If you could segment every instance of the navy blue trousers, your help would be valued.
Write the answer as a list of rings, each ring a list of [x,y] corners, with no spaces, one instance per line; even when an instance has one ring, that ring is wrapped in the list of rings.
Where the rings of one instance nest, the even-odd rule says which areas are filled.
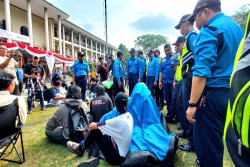
[[[146,84],[146,72],[145,72],[142,79],[142,82]]]
[[[76,85],[80,87],[81,88],[82,98],[83,101],[87,101],[86,100],[85,94],[86,92],[87,78],[85,77],[86,78],[77,79],[77,76],[75,80],[76,81]]]
[[[206,98],[202,105],[199,106],[195,114],[195,119],[196,121],[193,127],[194,131],[194,142],[196,153],[200,163],[201,167],[223,167],[223,154],[224,148],[223,141],[222,136],[223,138],[223,133],[226,116],[227,106],[229,98],[229,88],[205,88],[204,92],[203,92],[202,96],[206,97]]]
[[[171,104],[170,109],[169,111],[168,109],[168,112],[166,116],[166,120],[169,121],[169,120],[173,120],[177,114],[177,104],[181,104],[180,98],[178,98],[181,86],[181,81],[177,81],[175,87],[173,91]]]
[[[133,90],[135,86],[138,82],[139,76],[138,74],[129,73],[129,79],[128,77],[129,83],[129,95],[131,95]]]
[[[174,90],[173,85],[173,83],[163,83],[163,91],[164,99],[166,100],[167,104],[167,110],[170,111],[170,108],[172,100],[173,88]]]
[[[155,77],[153,76],[147,76],[147,84],[149,91],[150,89],[151,94],[153,97],[154,99],[154,85]]]
[[[155,86],[155,91],[156,103],[159,108],[160,106],[160,104],[162,108],[164,105],[163,90],[164,89],[160,89],[159,86],[159,81],[157,82],[158,84],[156,88]]]
[[[113,80],[114,82],[114,87],[115,91],[114,96],[115,97],[117,93],[121,92],[125,92],[124,88],[124,84],[122,76],[121,79],[120,77],[121,87],[118,86],[118,82],[115,76]]]

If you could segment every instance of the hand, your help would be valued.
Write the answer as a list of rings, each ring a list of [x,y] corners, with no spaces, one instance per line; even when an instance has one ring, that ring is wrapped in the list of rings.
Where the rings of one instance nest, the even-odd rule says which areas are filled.
[[[158,86],[157,85],[157,82],[154,82],[154,87]]]
[[[118,85],[119,88],[121,88],[121,82],[119,82]]]
[[[162,89],[162,82],[159,82],[159,89]]]
[[[197,121],[196,120],[192,118],[194,118],[194,115],[196,111],[196,107],[189,107],[186,112],[186,116],[189,122],[193,124]]]
[[[30,75],[32,79],[38,78],[37,77],[37,76],[33,74],[34,75]]]
[[[22,59],[23,56],[22,53],[19,52],[17,56],[19,58],[17,59]]]
[[[97,124],[98,123],[93,122],[89,125],[89,129],[92,130],[98,129]]]
[[[129,80],[126,80],[126,84],[128,85],[129,84]]]
[[[138,79],[138,83],[141,82],[141,79]]]
[[[9,55],[12,59],[14,57],[15,53],[12,49],[12,52],[11,50]]]
[[[173,88],[175,88],[176,82],[175,80],[173,83]]]
[[[73,79],[73,85],[76,85],[76,83]]]
[[[91,85],[90,84],[89,80],[88,82],[87,80],[87,86]]]
[[[44,83],[44,80],[43,78],[40,82],[43,86]]]
[[[89,98],[91,98],[91,93],[88,94]]]

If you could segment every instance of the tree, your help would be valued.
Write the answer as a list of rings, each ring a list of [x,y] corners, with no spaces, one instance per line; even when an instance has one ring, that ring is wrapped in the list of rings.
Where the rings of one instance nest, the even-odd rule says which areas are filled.
[[[146,53],[151,49],[153,50],[156,49],[163,44],[169,43],[168,40],[168,38],[164,36],[161,35],[147,34],[145,35],[144,35],[137,37],[137,38],[134,42],[136,47],[138,47],[138,48],[143,50],[145,54]]]
[[[123,61],[125,64],[130,57],[130,55],[127,48],[124,44],[120,44],[118,48],[119,51],[123,52],[124,56],[123,54]]]
[[[246,4],[242,6],[241,6],[239,10],[238,9],[234,15],[232,15],[232,17],[241,27],[245,32],[245,30],[246,26],[249,12],[250,12],[250,4]]]

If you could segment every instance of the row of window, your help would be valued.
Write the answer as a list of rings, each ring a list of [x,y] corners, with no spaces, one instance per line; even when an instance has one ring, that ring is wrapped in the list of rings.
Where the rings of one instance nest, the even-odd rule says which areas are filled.
[[[20,29],[20,34],[22,35],[29,36],[28,28],[25,26],[21,26]],[[0,28],[6,30],[6,22],[4,19],[0,21]]]

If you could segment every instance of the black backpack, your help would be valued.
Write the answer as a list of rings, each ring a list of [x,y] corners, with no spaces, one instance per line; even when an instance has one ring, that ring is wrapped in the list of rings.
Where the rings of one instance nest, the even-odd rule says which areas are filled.
[[[86,136],[89,133],[88,128],[88,121],[86,116],[82,108],[78,106],[72,106],[74,107],[67,105],[69,104],[65,104],[69,109],[68,121],[68,125],[70,136],[70,137],[74,142],[78,142],[78,143],[82,141]]]
[[[44,92],[44,100],[48,102],[49,102],[49,100],[51,99],[50,92],[51,87],[50,89],[46,89]]]

